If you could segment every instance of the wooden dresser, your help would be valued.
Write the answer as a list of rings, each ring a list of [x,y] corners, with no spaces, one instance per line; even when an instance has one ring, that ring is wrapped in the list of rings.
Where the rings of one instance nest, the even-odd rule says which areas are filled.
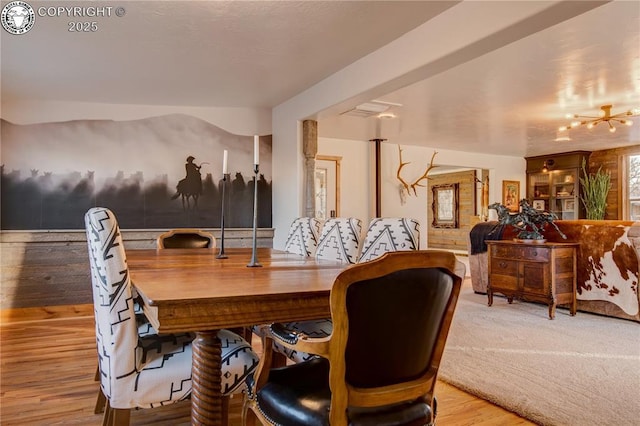
[[[506,296],[509,303],[515,298],[528,301],[534,301],[548,304],[550,319],[554,319],[556,305],[570,304],[570,315],[575,315],[577,306],[576,297],[576,250],[579,243],[536,243],[502,240],[486,241],[488,248],[488,285],[487,289],[488,305],[493,306],[493,293],[500,293]]]

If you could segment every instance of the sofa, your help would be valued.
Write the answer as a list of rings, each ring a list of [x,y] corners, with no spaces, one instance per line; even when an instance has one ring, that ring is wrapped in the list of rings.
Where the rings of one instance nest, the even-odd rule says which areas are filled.
[[[543,236],[550,242],[575,242],[580,243],[577,253],[577,307],[579,311],[588,312],[640,322],[639,270],[640,258],[640,221],[603,220],[599,221],[586,220],[564,221],[560,220],[555,222],[560,230],[567,236],[566,241],[553,227],[547,227]],[[515,237],[516,231],[511,226],[502,226],[497,222],[482,222],[473,227],[469,236],[469,265],[472,287],[475,293],[486,293],[488,281],[488,264],[486,244],[482,244],[482,239],[510,239]]]

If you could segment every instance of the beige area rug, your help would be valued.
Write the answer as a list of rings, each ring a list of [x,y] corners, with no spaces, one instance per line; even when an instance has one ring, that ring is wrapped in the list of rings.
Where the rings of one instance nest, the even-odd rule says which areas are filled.
[[[547,305],[515,301],[510,306],[503,297],[494,297],[493,307],[487,307],[487,296],[473,293],[470,285],[465,285],[462,290],[442,361],[439,378],[446,382],[499,405],[532,421],[544,425],[597,426],[640,426],[640,323],[579,312],[572,318],[567,309],[557,309],[555,320],[549,320]]]

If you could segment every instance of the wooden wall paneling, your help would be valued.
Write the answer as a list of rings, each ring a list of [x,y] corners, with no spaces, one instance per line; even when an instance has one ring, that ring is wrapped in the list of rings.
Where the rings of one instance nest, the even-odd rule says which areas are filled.
[[[471,226],[471,219],[475,214],[475,180],[476,174],[475,170],[468,170],[460,172],[447,173],[430,176],[428,181],[427,200],[427,240],[429,248],[437,248],[466,251],[468,237]],[[433,228],[432,223],[433,217],[432,206],[433,200],[432,189],[433,185],[452,184],[459,183],[459,227],[455,229],[441,228]]]
[[[59,306],[92,304],[92,298],[86,236],[84,229],[71,231],[4,231],[0,233],[0,310],[22,308],[46,308],[52,312],[57,311],[51,307]],[[127,249],[156,248],[156,237],[166,230],[122,230],[123,238]],[[225,229],[225,247],[252,247],[252,229]],[[272,247],[273,228],[258,229],[258,247]],[[206,229],[219,239],[219,229]]]
[[[594,151],[589,158],[588,173],[595,173],[602,165],[602,171],[611,171],[611,189],[607,197],[607,206],[605,214],[605,219],[610,220],[623,220],[623,209],[624,185],[623,181],[624,171],[624,156],[632,154],[640,154],[640,145],[633,146],[606,150]]]

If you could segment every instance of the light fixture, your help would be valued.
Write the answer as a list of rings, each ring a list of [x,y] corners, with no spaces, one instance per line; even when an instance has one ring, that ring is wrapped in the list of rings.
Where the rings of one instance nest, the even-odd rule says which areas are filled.
[[[600,107],[601,113],[599,117],[589,116],[585,116],[576,114],[572,115],[568,114],[566,118],[571,118],[576,119],[569,124],[570,125],[560,127],[558,131],[565,131],[582,125],[586,125],[588,129],[591,129],[598,124],[605,121],[608,124],[610,133],[613,133],[617,130],[613,123],[617,122],[624,125],[631,126],[634,122],[624,117],[629,117],[637,115],[637,110],[630,110],[620,113],[611,115],[611,111],[612,105],[604,105]]]
[[[555,164],[555,161],[552,159],[548,159],[550,160],[544,160],[542,170],[540,170],[544,173],[546,173],[550,170],[548,169]]]
[[[559,142],[570,141],[572,140],[568,133],[564,134],[563,134],[559,131],[557,132],[556,133],[556,137],[554,140],[555,142]]]

